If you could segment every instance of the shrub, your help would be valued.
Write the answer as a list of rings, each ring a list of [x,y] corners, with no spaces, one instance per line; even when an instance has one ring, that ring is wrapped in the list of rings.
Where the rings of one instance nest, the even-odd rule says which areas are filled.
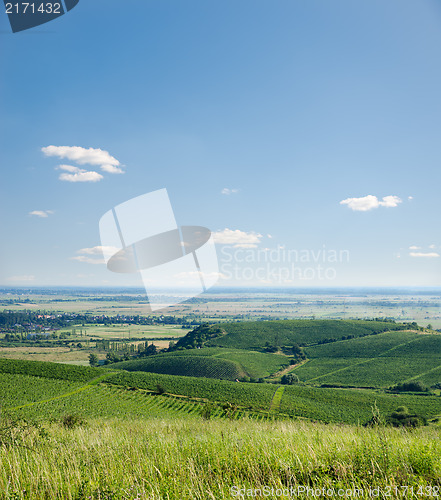
[[[394,391],[395,392],[427,392],[428,388],[420,381],[414,381],[412,382],[404,382],[390,388],[390,390]]]
[[[286,385],[291,385],[295,384],[299,382],[299,377],[295,374],[290,373],[292,374],[283,375],[281,378],[281,384]]]
[[[409,413],[409,410],[405,406],[400,406],[388,416],[386,418],[386,423],[395,427],[410,427],[414,428],[423,425],[428,425],[425,417],[415,414]]]
[[[64,427],[70,429],[81,426],[85,424],[85,420],[80,416],[76,414],[66,414],[61,418],[61,422]]]

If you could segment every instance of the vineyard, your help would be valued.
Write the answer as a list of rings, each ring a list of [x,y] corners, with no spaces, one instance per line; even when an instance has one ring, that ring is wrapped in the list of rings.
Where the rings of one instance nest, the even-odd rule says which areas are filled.
[[[372,390],[358,390],[300,386],[286,386],[280,406],[281,413],[327,422],[342,422],[356,424],[362,424],[368,421],[372,416],[372,410],[375,404],[383,415],[390,414],[396,407],[405,406],[415,413],[425,415],[429,420],[441,416],[441,397],[432,395],[390,394]]]
[[[128,361],[115,364],[114,368],[132,371],[137,371],[150,372],[174,375],[215,378],[216,379],[233,380],[244,377],[246,374],[238,363],[229,360],[212,357],[184,355],[180,356],[174,356],[160,355],[133,361]]]
[[[365,423],[372,415],[372,408],[376,405],[381,413],[387,415],[399,406],[406,406],[412,412],[423,415],[430,420],[441,415],[441,397],[430,394],[390,394],[379,391],[316,387],[300,385],[278,387],[273,384],[260,384],[238,383],[220,380],[192,377],[183,377],[151,373],[119,371],[100,371],[101,376],[90,379],[87,383],[45,377],[45,373],[52,376],[51,366],[45,367],[45,363],[39,363],[34,370],[42,376],[33,376],[10,373],[0,373],[0,403],[3,411],[40,420],[58,419],[65,414],[76,414],[89,418],[105,417],[138,418],[173,416],[204,416],[208,418],[240,418],[244,417],[261,419],[272,418],[304,418],[328,422]]]
[[[246,417],[252,419],[263,420],[270,417],[268,406],[261,411],[246,409],[242,405],[222,404],[212,401],[167,394],[161,394],[132,387],[128,388],[120,386],[90,383],[85,385],[74,382],[11,374],[0,374],[0,397],[1,409],[5,414],[28,418],[38,421],[58,421],[63,415],[72,414],[87,418],[136,418],[205,416],[205,418],[223,418],[238,419]]]
[[[325,384],[359,387],[371,387],[386,388],[392,385],[409,380],[420,380],[430,386],[441,382],[441,335],[423,335],[410,332],[389,332],[369,337],[358,338],[316,346],[308,347],[305,351],[310,361],[295,370],[300,379],[306,382],[318,385]]]
[[[125,372],[121,371],[114,374],[106,379],[106,383],[119,386],[134,387],[147,390],[156,391],[158,386],[166,393],[185,396],[195,398],[200,398],[219,403],[229,403],[255,410],[262,410],[267,411],[276,388],[273,384],[256,384],[240,383],[214,379],[191,377],[181,377],[177,376],[152,373],[132,372]]]
[[[281,321],[254,321],[235,323],[223,323],[215,326],[224,330],[227,334],[207,341],[206,345],[241,349],[261,350],[268,343],[279,346],[290,346],[294,344],[305,345],[312,345],[324,340],[339,340],[349,336],[359,337],[387,331],[409,329],[408,325],[389,322],[354,320],[285,320]]]
[[[0,373],[20,374],[47,378],[74,381],[85,382],[93,378],[103,375],[104,370],[96,368],[73,365],[69,365],[39,361],[33,361],[6,359],[0,359]]]
[[[180,350],[164,354],[160,354],[153,357],[113,364],[112,368],[122,369],[132,371],[144,371],[176,375],[216,378],[230,380],[240,379],[245,376],[256,378],[267,377],[289,365],[289,358],[278,354],[265,353],[236,349],[211,348]]]

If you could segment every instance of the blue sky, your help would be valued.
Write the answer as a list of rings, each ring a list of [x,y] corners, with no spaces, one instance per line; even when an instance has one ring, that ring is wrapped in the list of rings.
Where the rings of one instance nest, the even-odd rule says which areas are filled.
[[[223,285],[342,286],[441,286],[440,206],[441,164],[441,6],[437,0],[372,0],[364,3],[351,0],[228,0],[224,1],[82,0],[71,12],[45,25],[12,35],[5,13],[0,16],[1,59],[0,135],[1,285],[140,285],[137,275],[115,275],[100,264],[98,220],[108,209],[133,197],[166,187],[179,225],[203,225],[215,232]],[[290,277],[282,281],[265,275],[227,279],[226,254],[248,251],[251,269],[264,265],[256,253],[266,248],[305,251],[311,261],[315,251],[326,248],[349,253],[342,263],[325,263],[335,271],[330,279]],[[297,268],[316,267],[316,262],[295,262]],[[105,151],[114,163],[103,170]],[[43,152],[49,146],[69,148],[53,150],[53,157]],[[285,267],[286,263],[275,262],[272,267]]]

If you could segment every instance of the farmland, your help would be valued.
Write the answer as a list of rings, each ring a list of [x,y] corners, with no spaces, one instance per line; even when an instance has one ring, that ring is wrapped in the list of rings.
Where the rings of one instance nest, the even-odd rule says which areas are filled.
[[[152,358],[123,362],[112,366],[115,368],[136,371],[149,371],[159,373],[164,373],[193,376],[201,376],[234,380],[245,376],[256,378],[267,377],[289,365],[289,359],[282,355],[235,349],[210,348],[177,351],[158,355]],[[201,357],[206,358],[201,362]]]
[[[306,382],[316,384],[336,384],[349,386],[372,387],[387,387],[396,383],[409,380],[420,380],[429,386],[441,382],[441,335],[423,335],[412,332],[403,332],[399,331],[361,338],[352,339],[318,346],[307,347],[305,351],[310,361],[296,369],[295,373]]]
[[[228,334],[207,342],[207,346],[234,347],[244,349],[255,349],[259,350],[268,342],[276,346],[290,346],[294,344],[309,345],[328,339],[335,339],[339,340],[346,336],[352,335],[356,337],[389,330],[396,330],[405,328],[402,324],[390,323],[378,321],[346,320],[287,320],[283,321],[267,321],[235,323],[223,323],[219,325]]]
[[[282,418],[304,418],[329,422],[342,422],[353,424],[366,422],[372,414],[372,408],[375,404],[384,416],[398,406],[406,406],[413,412],[424,415],[430,420],[441,415],[441,405],[439,396],[428,394],[424,395],[408,394],[390,394],[379,391],[315,387],[302,385],[286,386],[281,391],[276,384],[261,384],[239,383],[212,379],[137,372],[101,370],[92,372],[83,367],[76,367],[47,363],[38,363],[17,361],[17,368],[12,361],[0,366],[3,383],[0,389],[0,399],[5,410],[15,410],[24,415],[35,417],[39,415],[56,418],[69,410],[90,417],[111,417],[121,415],[131,415],[138,418],[150,416],[162,407],[164,415],[168,407],[173,414],[182,410],[183,416],[188,413],[202,414],[207,405],[213,405],[213,414],[222,417],[226,405],[236,411],[251,415],[257,412],[261,417],[276,415]],[[33,376],[23,374],[25,364],[36,365],[28,370]],[[32,390],[38,384],[38,391]]]
[[[245,321],[259,319],[288,319],[292,318],[309,319],[342,319],[380,317],[386,317],[401,322],[415,321],[424,326],[430,323],[436,328],[441,328],[441,299],[439,289],[430,290],[382,289],[361,288],[356,290],[344,289],[327,290],[319,289],[264,289],[255,291],[231,289],[211,290],[202,297],[170,308],[169,312],[177,317],[187,316],[200,322],[207,321]],[[3,287],[0,291],[0,307],[16,311],[25,309],[95,314],[128,314],[149,314],[144,290],[63,289],[57,288],[36,289]]]
[[[239,364],[229,360],[206,356],[165,356],[153,356],[147,359],[117,363],[114,367],[130,371],[142,371],[167,374],[200,377],[208,377],[218,379],[234,380],[245,375]]]

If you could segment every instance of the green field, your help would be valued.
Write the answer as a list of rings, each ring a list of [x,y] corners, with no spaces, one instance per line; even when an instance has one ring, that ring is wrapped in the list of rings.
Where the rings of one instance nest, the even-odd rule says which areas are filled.
[[[146,358],[118,363],[111,367],[132,371],[146,371],[178,375],[199,376],[232,380],[239,379],[245,376],[257,379],[267,377],[289,365],[289,358],[282,355],[235,349],[213,348],[181,350]]]
[[[398,331],[385,333],[367,337],[353,339],[317,346],[307,347],[305,351],[310,361],[294,370],[301,380],[313,384],[336,384],[344,386],[373,387],[386,388],[397,383],[412,380],[420,380],[429,386],[441,382],[441,335],[432,335]]]
[[[176,414],[179,404],[187,403],[199,406],[192,411],[189,406],[183,413],[201,414],[208,405],[213,405],[214,414],[222,416],[221,408],[228,404],[244,414],[276,412],[281,418],[304,418],[329,422],[365,423],[372,414],[372,408],[375,404],[384,416],[399,406],[406,406],[412,412],[421,414],[430,419],[441,415],[441,401],[439,395],[389,394],[382,391],[311,387],[302,385],[286,386],[281,391],[276,384],[255,384],[194,377],[186,377],[140,372],[97,370],[102,376],[83,381],[90,373],[85,367],[73,367],[48,363],[35,363],[34,376],[23,375],[23,362],[17,361],[18,368],[14,369],[13,362],[0,365],[1,375],[3,383],[0,388],[0,400],[4,409],[18,411],[22,415],[35,417],[42,414],[43,418],[57,417],[68,411],[91,417],[108,417],[130,415],[136,417],[151,416],[151,411],[170,407],[172,414]],[[78,370],[85,370],[84,376],[78,376]],[[57,366],[65,369],[57,372]]]
[[[394,495],[394,488],[423,488],[421,492],[438,492],[441,485],[441,398],[435,395],[389,394],[379,390],[324,388],[301,385],[285,386],[236,382],[203,378],[63,365],[53,363],[0,360],[0,498],[19,500],[49,499],[96,500],[106,499],[123,500],[231,498],[232,486],[251,488],[295,488],[297,498],[307,498],[305,488],[309,486],[362,491],[356,498],[373,498],[367,491],[374,486],[391,493],[391,498],[421,498],[421,495],[404,496]],[[430,426],[411,430],[382,427],[366,428],[359,426],[372,418],[373,410],[383,418],[401,406],[428,419]],[[186,358],[185,350],[166,359]],[[192,359],[207,359],[199,351]],[[319,362],[330,358],[316,358],[308,363]],[[357,358],[337,358],[346,362]]]
[[[235,323],[223,323],[216,325],[224,330],[227,334],[214,339],[207,342],[207,346],[214,346],[261,350],[268,341],[271,345],[284,346],[290,346],[294,344],[305,345],[311,345],[326,339],[341,339],[346,336],[351,335],[357,337],[383,331],[405,329],[402,324],[377,321],[349,320],[287,320],[283,321],[254,321]]]
[[[207,377],[216,379],[233,380],[241,378],[246,375],[237,362],[206,356],[196,356],[186,355],[176,356],[159,355],[147,358],[131,361],[122,362],[114,364],[113,368],[121,369],[131,371],[138,371],[159,373],[175,375],[199,377]]]

